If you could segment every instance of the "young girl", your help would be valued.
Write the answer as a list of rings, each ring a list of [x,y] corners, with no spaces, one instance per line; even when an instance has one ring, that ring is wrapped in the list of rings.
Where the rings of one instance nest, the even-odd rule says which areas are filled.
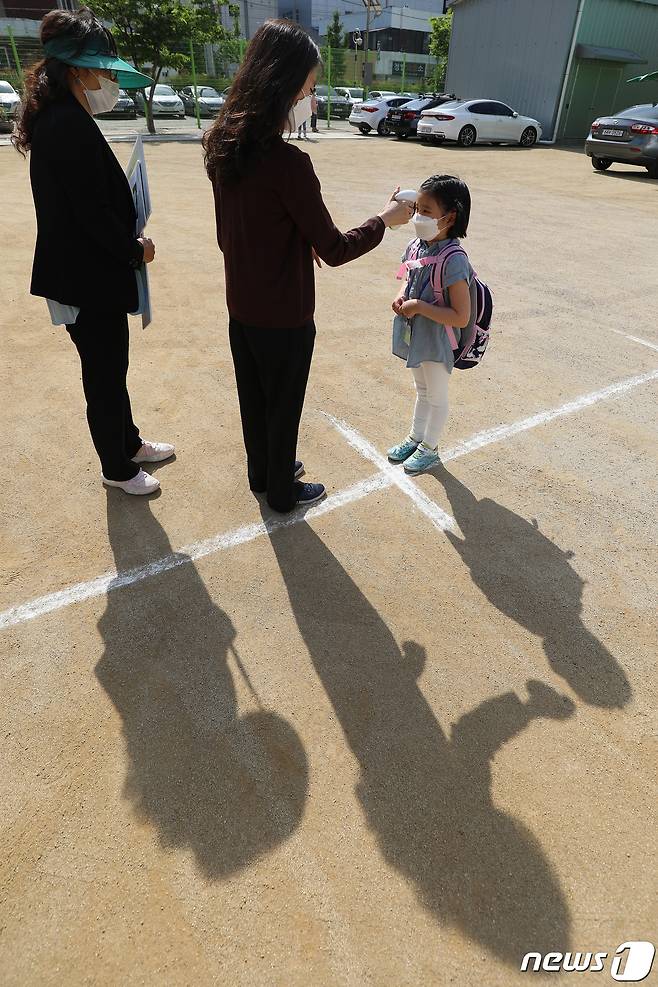
[[[464,253],[456,252],[445,261],[442,278],[446,307],[437,303],[432,284],[433,267],[429,265],[409,270],[404,288],[392,303],[394,314],[392,354],[404,360],[413,373],[416,390],[416,401],[410,433],[403,441],[388,451],[390,461],[404,464],[404,471],[415,476],[439,464],[438,442],[448,414],[448,383],[453,367],[453,350],[444,326],[453,326],[459,342],[460,330],[468,326],[471,316],[471,286],[473,271]],[[463,181],[453,176],[440,175],[428,178],[422,185],[417,197],[413,222],[417,236],[407,247],[402,261],[438,255],[467,235],[471,203],[469,190]]]

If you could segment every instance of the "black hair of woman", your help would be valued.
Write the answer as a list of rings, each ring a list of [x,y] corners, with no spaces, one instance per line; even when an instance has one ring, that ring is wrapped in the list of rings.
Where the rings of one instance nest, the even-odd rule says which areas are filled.
[[[243,177],[253,162],[267,152],[275,139],[291,128],[290,121],[291,111],[309,75],[321,62],[319,48],[307,33],[295,22],[280,19],[266,21],[255,34],[247,49],[245,58],[236,76],[221,114],[203,138],[204,158],[209,177],[227,183]]]
[[[69,95],[69,66],[55,57],[46,57],[37,62],[25,75],[22,109],[11,142],[23,156],[30,150],[35,119],[44,107]],[[40,30],[40,40],[43,45],[56,39],[64,39],[76,42],[75,55],[79,55],[94,42],[98,42],[98,50],[117,55],[116,43],[111,33],[89,8],[83,7],[76,11],[52,10],[43,17]]]

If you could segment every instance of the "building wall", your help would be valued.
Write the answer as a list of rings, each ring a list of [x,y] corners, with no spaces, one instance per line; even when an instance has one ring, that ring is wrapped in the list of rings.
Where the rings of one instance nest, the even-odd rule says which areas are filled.
[[[453,26],[445,88],[463,98],[487,97],[504,101],[522,114],[532,116],[541,122],[545,139],[552,136],[578,8],[578,0],[462,0],[454,5]]]
[[[628,84],[626,80],[658,69],[658,0],[585,0],[577,41],[582,44],[626,49],[646,58],[645,64],[635,64],[574,58],[566,89],[564,106],[558,129],[558,138],[568,140],[585,139],[591,123],[597,116],[610,115],[634,104],[658,101],[658,81]]]
[[[577,39],[580,43],[627,49],[638,53],[647,59],[646,64],[634,64],[624,67],[621,86],[617,92],[617,106],[611,107],[610,112],[638,103],[658,101],[658,80],[626,86],[626,79],[658,70],[658,0],[587,0],[583,13]]]
[[[266,19],[279,17],[279,7],[278,0],[249,0],[245,3],[240,0],[240,33],[242,38],[251,38]],[[228,5],[220,7],[220,21],[229,31],[233,31],[233,20],[228,11]],[[89,1],[93,7],[93,0]]]

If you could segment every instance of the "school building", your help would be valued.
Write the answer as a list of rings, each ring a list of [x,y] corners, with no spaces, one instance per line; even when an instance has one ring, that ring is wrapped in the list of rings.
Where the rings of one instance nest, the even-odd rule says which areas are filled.
[[[573,140],[586,138],[591,123],[597,116],[612,114],[634,104],[658,102],[658,80],[628,84],[626,80],[658,69],[658,0],[452,0],[453,24],[445,88],[464,98],[486,97],[506,102],[521,113],[540,120],[546,139]]]

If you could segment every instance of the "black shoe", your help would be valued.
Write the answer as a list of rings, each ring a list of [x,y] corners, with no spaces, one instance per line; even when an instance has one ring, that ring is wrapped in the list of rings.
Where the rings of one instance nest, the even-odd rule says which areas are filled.
[[[306,506],[322,499],[326,494],[326,490],[323,484],[317,483],[304,483],[298,485],[297,505]]]

